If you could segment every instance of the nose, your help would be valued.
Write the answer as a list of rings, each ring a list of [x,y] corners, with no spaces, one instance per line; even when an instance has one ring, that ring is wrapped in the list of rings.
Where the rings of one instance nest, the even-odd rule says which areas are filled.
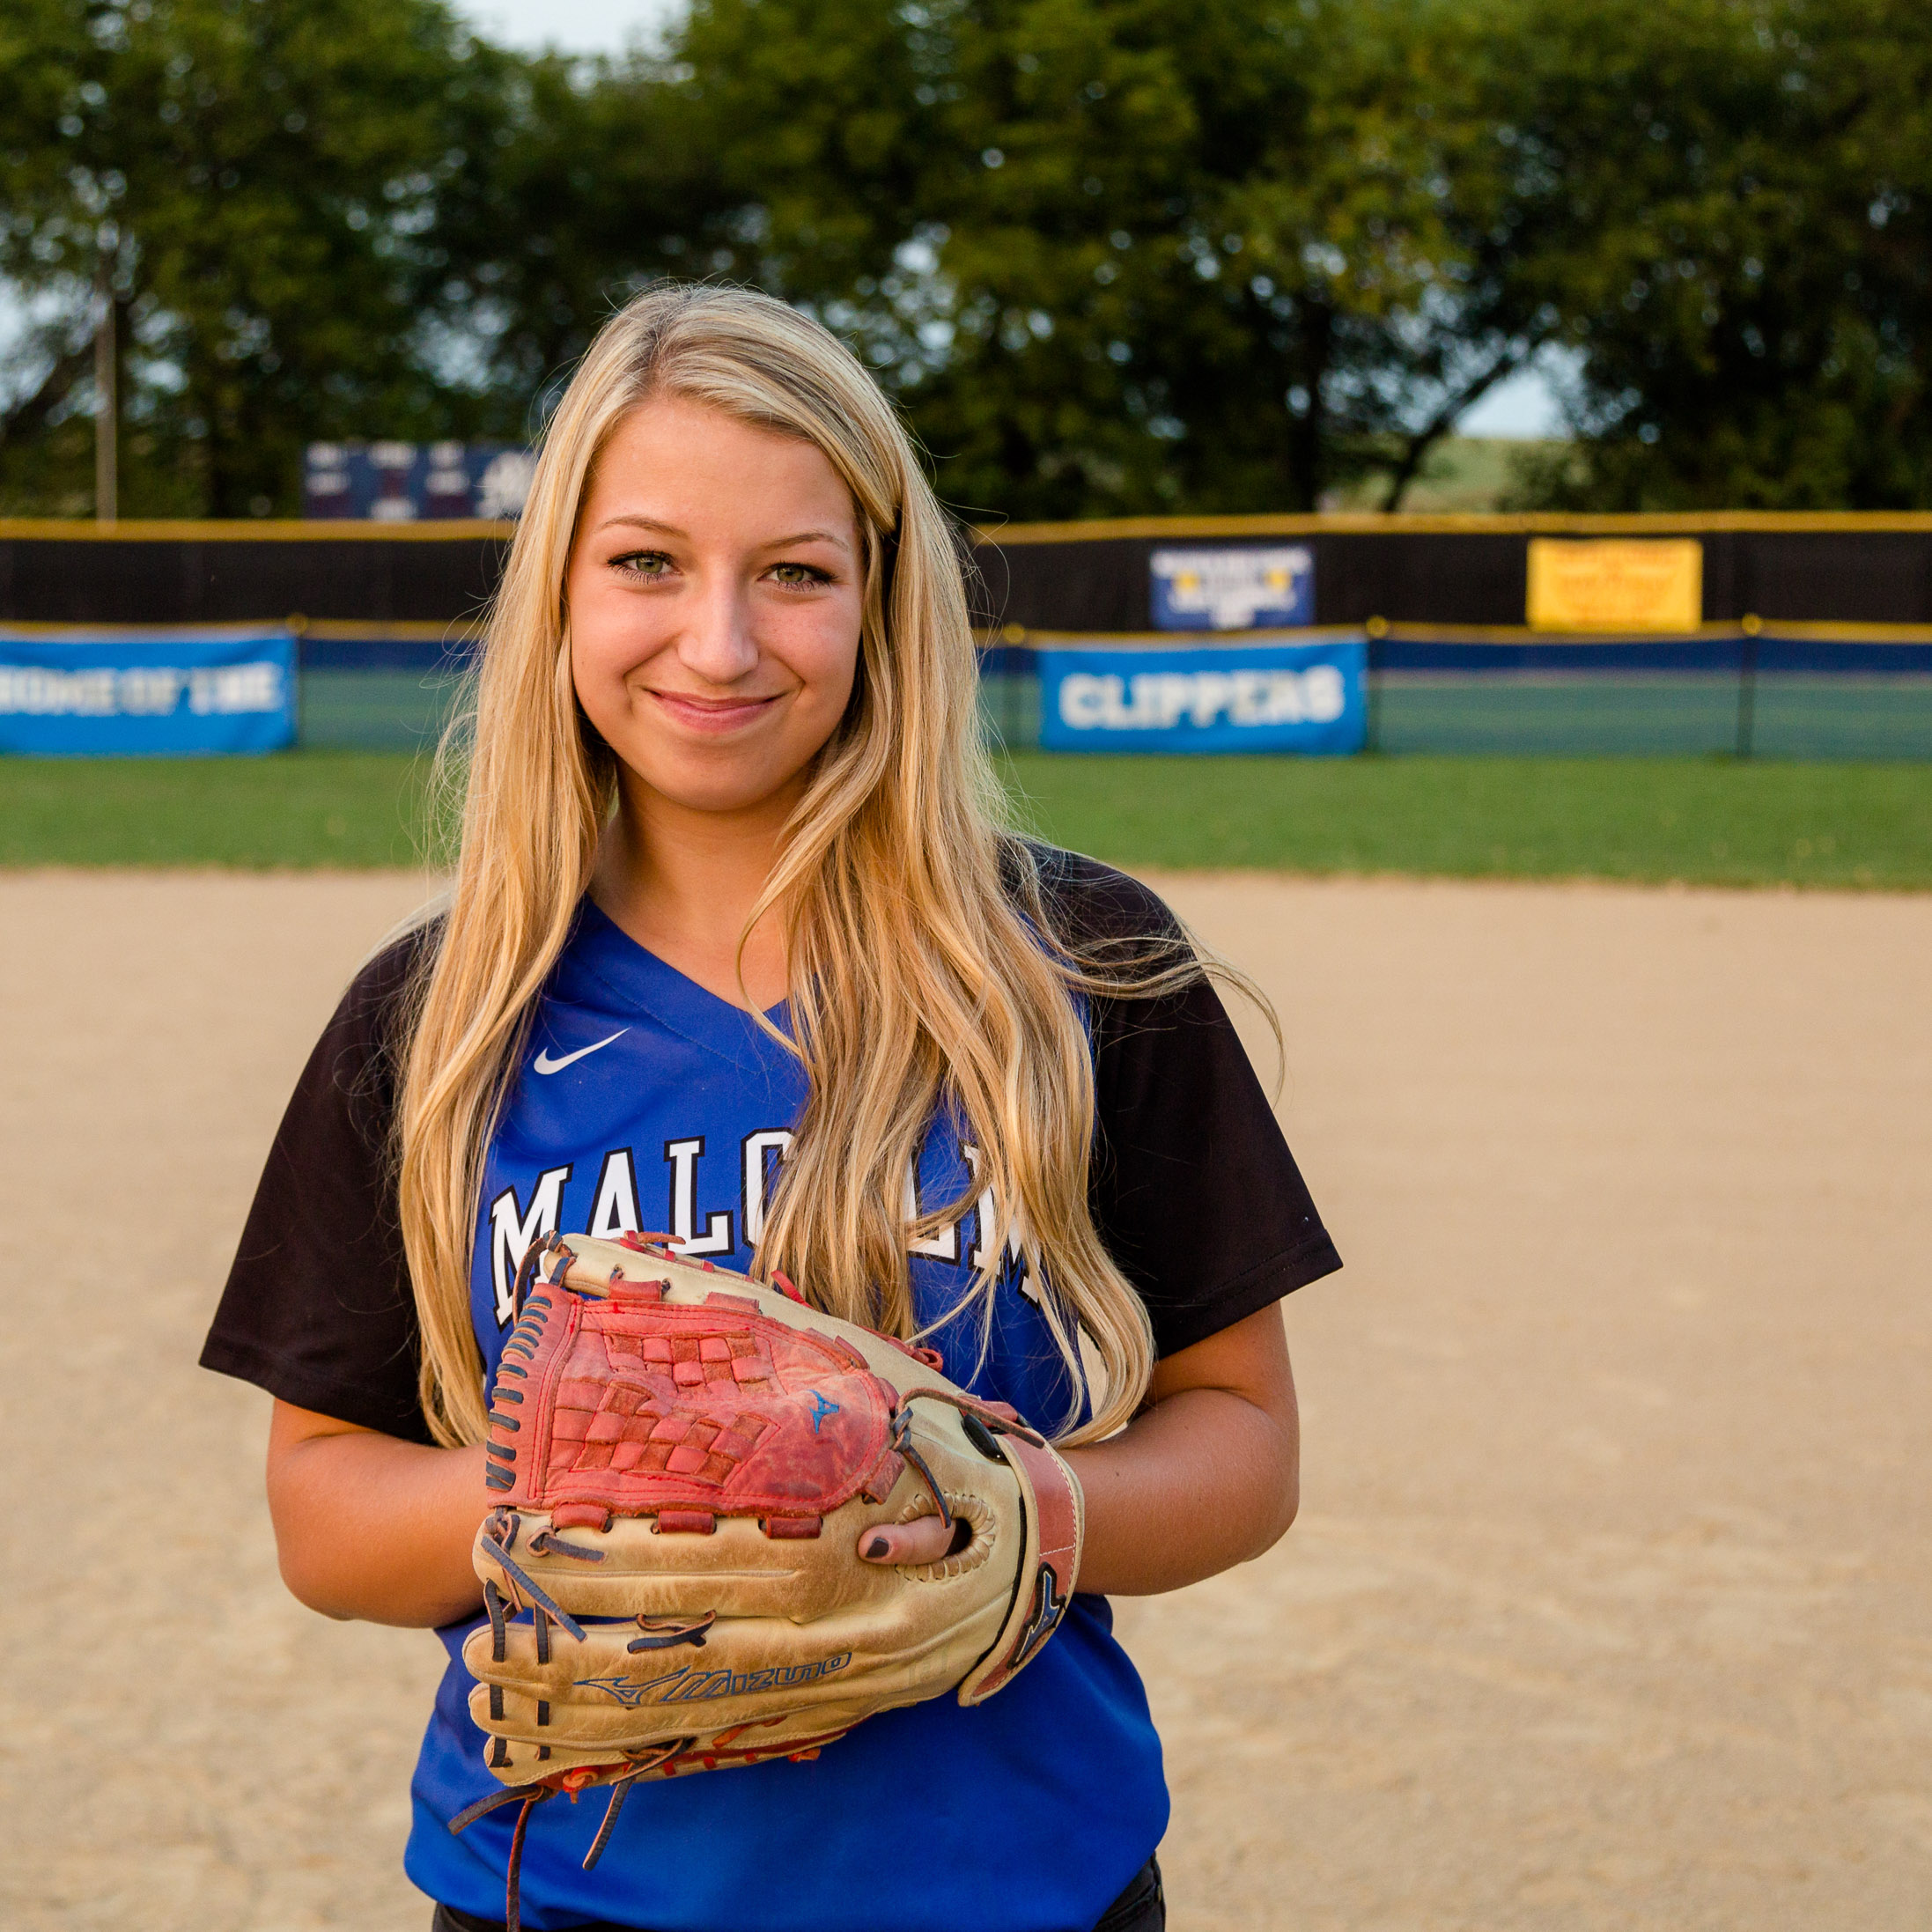
[[[678,661],[687,669],[710,684],[728,685],[743,679],[757,664],[760,653],[751,631],[750,611],[741,585],[728,573],[719,573],[699,587],[685,606],[685,621],[677,646]]]

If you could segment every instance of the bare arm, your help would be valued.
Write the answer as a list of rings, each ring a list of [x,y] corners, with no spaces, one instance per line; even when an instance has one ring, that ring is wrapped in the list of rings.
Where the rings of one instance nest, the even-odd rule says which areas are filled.
[[[1276,1304],[1156,1364],[1147,1406],[1121,1434],[1066,1456],[1086,1494],[1087,1531],[1078,1588],[1102,1594],[1147,1595],[1178,1589],[1265,1553],[1291,1526],[1299,1501],[1299,1434],[1296,1400],[1280,1310]],[[872,1561],[932,1560],[946,1542],[934,1517],[870,1536],[862,1552]]]
[[[417,1627],[438,1626],[473,1613],[482,1604],[482,1587],[471,1567],[469,1551],[487,1507],[481,1446],[446,1450],[410,1443],[278,1401],[275,1403],[268,1458],[268,1493],[283,1579],[300,1602],[331,1617]]]
[[[1293,1523],[1300,1502],[1298,1412],[1281,1312],[1275,1304],[1156,1364],[1148,1405],[1119,1436],[1068,1455],[1085,1492],[1088,1528],[1078,1587],[1101,1594],[1149,1595],[1180,1588],[1259,1556],[1279,1541]]]

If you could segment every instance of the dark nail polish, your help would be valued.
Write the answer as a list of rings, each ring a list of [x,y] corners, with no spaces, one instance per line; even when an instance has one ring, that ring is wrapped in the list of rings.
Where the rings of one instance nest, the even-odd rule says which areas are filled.
[[[884,1558],[889,1552],[889,1546],[886,1538],[881,1536],[874,1537],[864,1553],[869,1558],[876,1560]]]

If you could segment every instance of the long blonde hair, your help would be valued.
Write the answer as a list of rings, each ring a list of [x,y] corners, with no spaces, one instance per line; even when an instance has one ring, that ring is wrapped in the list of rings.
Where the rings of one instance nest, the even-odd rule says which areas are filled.
[[[916,1332],[907,1249],[961,1214],[963,1200],[906,1219],[907,1176],[938,1109],[950,1103],[977,1162],[971,1189],[998,1204],[967,1298],[987,1307],[1007,1249],[1024,1256],[1074,1387],[1090,1387],[1094,1412],[1069,1442],[1110,1434],[1135,1412],[1152,1375],[1153,1342],[1146,1309],[1097,1236],[1087,1196],[1094,1101],[1093,1062],[1073,992],[1111,989],[1119,976],[1055,933],[1034,850],[999,829],[1005,805],[977,728],[976,664],[959,549],[896,414],[856,359],[821,327],[773,299],[743,291],[682,286],[645,291],[601,329],[555,411],[491,616],[477,676],[454,888],[439,936],[424,952],[404,1060],[398,1116],[399,1210],[423,1336],[420,1391],[431,1432],[446,1445],[481,1440],[486,1407],[468,1287],[485,1152],[536,1000],[565,942],[616,801],[616,760],[578,709],[562,588],[579,508],[597,454],[623,417],[654,395],[674,395],[817,446],[849,488],[864,544],[859,673],[848,713],[821,753],[751,922],[776,907],[785,928],[792,1037],[809,1091],[756,1246],[756,1272],[784,1268],[822,1309],[908,1338]],[[1141,962],[1132,989],[1144,992],[1198,970],[1180,955]]]

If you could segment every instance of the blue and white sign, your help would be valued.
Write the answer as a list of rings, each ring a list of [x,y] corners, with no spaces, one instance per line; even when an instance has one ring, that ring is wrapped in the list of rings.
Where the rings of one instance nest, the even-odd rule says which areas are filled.
[[[202,630],[191,632],[122,632],[31,637],[0,631],[0,752],[35,755],[198,755],[267,752],[291,743],[297,728],[297,655],[294,638],[284,631]]]
[[[1335,756],[1360,751],[1366,740],[1366,644],[1358,638],[1307,645],[1275,644],[1167,649],[1083,647],[1041,649],[1042,746],[1048,749],[1120,752],[1285,752]]]
[[[1303,626],[1315,621],[1313,553],[1305,546],[1225,545],[1208,548],[1156,548],[1150,555],[1153,624],[1161,630],[1218,630]]]
[[[377,441],[315,442],[307,446],[304,483],[305,515],[310,518],[409,521],[425,519],[514,519],[521,513],[535,474],[536,456],[527,448],[505,443]]]

